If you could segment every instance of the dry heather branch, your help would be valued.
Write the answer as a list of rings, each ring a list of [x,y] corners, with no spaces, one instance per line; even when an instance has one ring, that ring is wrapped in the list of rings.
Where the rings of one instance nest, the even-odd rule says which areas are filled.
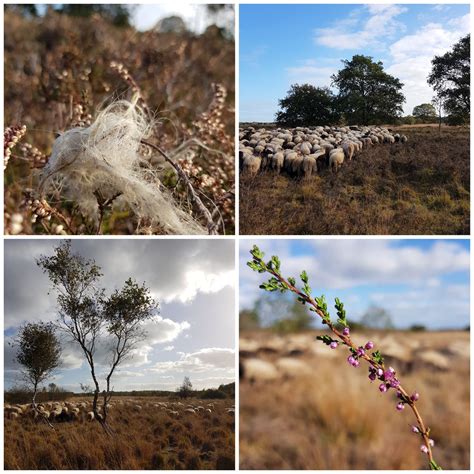
[[[300,273],[300,277],[303,284],[301,289],[296,287],[296,280],[292,278],[284,278],[280,272],[280,259],[274,255],[266,264],[264,260],[264,254],[255,244],[251,250],[252,260],[246,263],[251,269],[260,273],[268,273],[272,275],[268,281],[260,285],[260,288],[266,291],[278,291],[282,292],[289,291],[297,295],[298,301],[305,305],[308,304],[310,310],[318,315],[336,337],[334,340],[330,335],[318,336],[317,339],[328,345],[332,349],[336,349],[339,345],[346,346],[349,350],[350,354],[346,361],[353,367],[360,367],[360,360],[365,360],[369,365],[369,378],[372,382],[377,379],[382,382],[379,386],[380,392],[385,393],[391,388],[395,390],[399,401],[395,408],[402,412],[407,404],[413,412],[418,424],[412,426],[413,433],[420,435],[423,443],[419,449],[428,456],[430,470],[443,470],[433,458],[432,449],[434,442],[430,437],[430,428],[426,427],[416,405],[420,395],[416,392],[411,395],[402,385],[396,376],[396,372],[392,367],[386,368],[380,351],[368,352],[374,348],[374,343],[369,341],[363,346],[358,346],[351,340],[349,327],[343,303],[336,297],[335,306],[338,317],[337,324],[344,329],[340,330],[333,321],[331,321],[324,295],[320,297],[313,297],[309,282],[308,276],[304,270]]]
[[[12,153],[12,150],[25,134],[26,132],[26,126],[14,125],[16,126],[7,127],[4,132],[4,171],[7,166]]]

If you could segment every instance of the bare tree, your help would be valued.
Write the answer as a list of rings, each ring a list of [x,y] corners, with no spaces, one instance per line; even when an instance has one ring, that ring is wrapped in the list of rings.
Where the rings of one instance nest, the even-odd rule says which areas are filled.
[[[182,398],[186,398],[190,396],[193,390],[191,381],[189,377],[185,376],[182,384],[178,389],[178,395]]]
[[[106,389],[104,393],[103,412],[104,421],[106,420],[108,403],[111,396],[111,378],[116,368],[130,356],[139,341],[143,340],[146,335],[143,324],[158,312],[158,304],[150,295],[149,289],[144,284],[139,285],[129,277],[120,291],[116,290],[103,304],[103,316],[107,332],[111,337],[110,349],[111,355],[110,368],[106,378]]]
[[[59,340],[56,335],[54,325],[50,323],[39,322],[37,323],[27,323],[21,327],[17,336],[13,344],[17,347],[16,359],[21,366],[25,381],[31,386],[33,391],[32,400],[32,405],[35,413],[39,413],[36,403],[36,398],[40,384],[47,380],[60,365],[61,348]]]
[[[80,346],[89,366],[94,388],[93,408],[94,416],[108,434],[111,431],[107,424],[108,405],[111,397],[111,379],[115,370],[130,354],[137,342],[144,337],[143,323],[154,315],[159,305],[150,297],[148,287],[138,285],[129,279],[121,291],[115,291],[109,298],[105,297],[104,290],[99,288],[98,284],[102,275],[100,267],[93,261],[72,252],[70,241],[64,241],[55,250],[53,256],[41,256],[37,261],[38,265],[47,273],[54,288],[58,293],[59,319],[58,324],[74,342]],[[99,406],[99,396],[101,392],[96,367],[96,352],[99,345],[106,349],[110,357],[110,366],[106,379],[106,389],[103,393],[102,407]]]

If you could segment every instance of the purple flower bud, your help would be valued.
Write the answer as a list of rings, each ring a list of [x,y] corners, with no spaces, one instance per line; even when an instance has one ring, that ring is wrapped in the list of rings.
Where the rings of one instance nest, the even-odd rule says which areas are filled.
[[[349,328],[347,327],[346,326],[343,330],[343,335],[345,336],[349,336],[350,332]]]
[[[356,358],[353,363],[351,365],[354,367],[359,367],[360,363]]]
[[[347,359],[348,363],[351,365],[353,365],[356,360],[351,354]]]
[[[404,403],[401,402],[397,404],[396,408],[399,412],[400,411],[404,410],[405,406]]]
[[[419,394],[418,392],[414,392],[411,396],[410,399],[413,401],[417,401],[419,398]]]
[[[365,353],[364,349],[361,347],[359,347],[356,352],[358,353],[356,354],[360,357],[364,355]]]
[[[332,349],[336,349],[338,347],[338,343],[335,341],[334,341],[330,343],[330,348]]]
[[[388,389],[385,383],[381,384],[380,383],[379,388],[380,392],[385,393]]]
[[[400,384],[401,383],[397,380],[399,379],[394,378],[390,380],[390,383],[391,387],[396,388],[398,388]]]
[[[393,373],[387,370],[383,374],[384,379],[387,381],[391,380],[393,376]]]
[[[368,350],[369,350],[373,349],[374,345],[375,344],[371,341],[368,341],[365,345],[365,349]]]
[[[429,450],[428,449],[426,445],[421,445],[420,448],[421,452],[425,453],[427,454]]]
[[[377,369],[377,374],[379,377],[383,376],[384,373],[382,369],[380,368]]]
[[[388,371],[392,373],[393,374],[395,374],[395,369],[394,371],[393,367],[389,367]]]
[[[369,379],[372,381],[375,381],[376,380],[376,376],[375,372],[371,372],[369,375]]]
[[[402,393],[399,391],[397,391],[397,398],[402,399]]]
[[[429,444],[432,448],[435,444],[435,443],[433,439],[429,439]]]
[[[413,433],[419,433],[420,431],[418,427],[413,425],[411,429]]]

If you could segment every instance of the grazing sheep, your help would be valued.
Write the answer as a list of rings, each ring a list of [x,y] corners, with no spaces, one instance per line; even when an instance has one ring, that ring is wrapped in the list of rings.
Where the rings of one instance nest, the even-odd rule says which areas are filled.
[[[269,381],[274,380],[278,378],[278,373],[275,367],[272,363],[268,362],[255,358],[251,358],[244,361],[243,368],[243,376],[252,382],[261,381]]]
[[[261,165],[262,160],[261,157],[250,155],[248,155],[244,157],[243,164],[243,172],[248,174],[251,176],[255,176],[257,175]]]
[[[92,411],[87,413],[87,420],[89,421],[93,421],[95,418],[94,411],[93,413]]]
[[[408,138],[404,135],[403,134],[400,138],[400,142],[403,144],[407,142]]]
[[[334,171],[337,172],[340,167],[343,164],[344,160],[344,152],[342,148],[337,148],[333,150],[332,150],[330,154],[329,161],[330,168]]]
[[[314,155],[306,155],[303,160],[302,165],[303,174],[305,178],[311,177],[312,174],[316,174],[317,172],[317,163],[316,159]]]

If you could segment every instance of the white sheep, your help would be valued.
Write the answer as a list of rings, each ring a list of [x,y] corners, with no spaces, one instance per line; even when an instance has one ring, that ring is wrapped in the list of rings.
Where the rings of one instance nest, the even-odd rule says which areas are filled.
[[[344,160],[344,152],[342,148],[336,148],[330,152],[329,161],[329,165],[332,170],[336,172],[337,172],[340,167],[343,164]]]

